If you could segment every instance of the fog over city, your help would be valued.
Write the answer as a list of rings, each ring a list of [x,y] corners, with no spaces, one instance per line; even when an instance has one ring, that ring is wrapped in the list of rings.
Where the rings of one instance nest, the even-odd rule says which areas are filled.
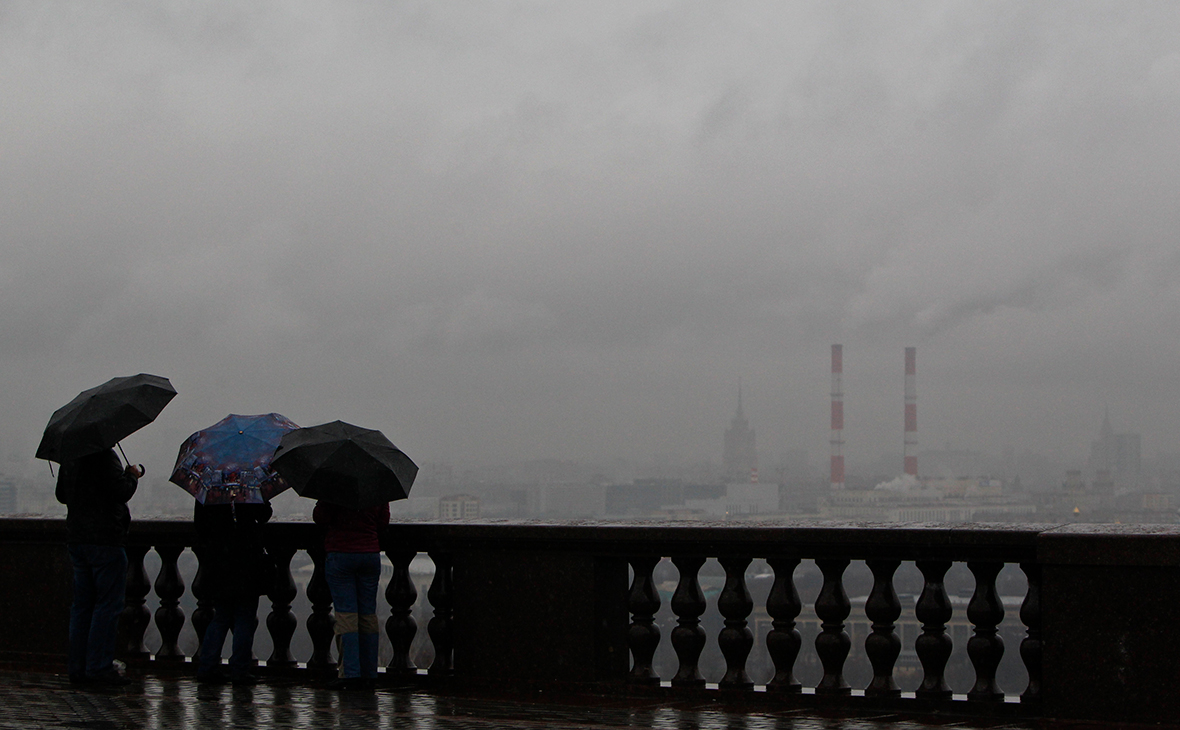
[[[903,347],[916,346],[921,445],[998,452],[1006,448],[1082,462],[1107,410],[1116,430],[1142,433],[1144,455],[1180,451],[1180,134],[1180,3],[975,2],[441,2],[63,3],[40,0],[0,4],[0,373],[0,466],[15,475],[48,472],[32,455],[50,414],[82,390],[120,375],[148,372],[169,377],[179,394],[155,423],[122,442],[156,479],[170,470],[182,439],[229,413],[280,412],[303,426],[338,419],[381,430],[416,460],[717,461],[738,392],[766,463],[805,448],[819,471],[828,453],[830,344],[844,344],[845,451],[852,465],[902,451]]]

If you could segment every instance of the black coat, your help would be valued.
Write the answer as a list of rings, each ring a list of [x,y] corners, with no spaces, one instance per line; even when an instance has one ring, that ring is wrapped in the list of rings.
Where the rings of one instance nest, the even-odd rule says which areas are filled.
[[[203,593],[215,600],[229,600],[268,593],[273,582],[273,563],[265,551],[263,539],[263,525],[271,518],[272,510],[269,504],[230,504],[204,505],[198,502],[194,505],[194,522],[198,535],[198,545]]]
[[[114,449],[105,451],[64,462],[59,473],[55,493],[57,500],[67,506],[68,543],[73,544],[88,544],[112,546],[121,546],[125,544],[131,518],[127,503],[137,490],[138,478],[126,472]]]

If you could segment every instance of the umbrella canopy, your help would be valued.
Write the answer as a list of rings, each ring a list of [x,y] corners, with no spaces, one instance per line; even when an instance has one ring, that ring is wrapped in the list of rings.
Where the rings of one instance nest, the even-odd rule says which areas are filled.
[[[181,446],[170,480],[191,494],[202,504],[263,503],[290,487],[269,465],[283,435],[299,427],[281,414],[271,413],[258,415],[230,415],[210,427],[192,434]]]
[[[167,378],[142,373],[134,376],[114,378],[101,385],[82,392],[66,405],[54,412],[45,430],[36,454],[37,458],[61,462],[112,448],[121,440],[154,420],[176,393]]]
[[[417,466],[379,431],[366,429],[339,421],[293,431],[284,436],[271,464],[301,496],[322,500],[353,509],[363,509],[407,497],[418,470]]]

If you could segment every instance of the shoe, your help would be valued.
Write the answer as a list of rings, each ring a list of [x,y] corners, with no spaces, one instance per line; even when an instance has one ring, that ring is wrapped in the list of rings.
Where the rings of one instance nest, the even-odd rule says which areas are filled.
[[[230,681],[235,686],[255,686],[258,682],[258,678],[254,675],[248,672],[242,672],[240,673],[231,674]]]
[[[198,671],[196,678],[198,682],[203,684],[218,685],[226,684],[229,680],[220,670],[211,670],[206,672]]]
[[[111,687],[119,687],[129,685],[131,680],[121,674],[112,667],[105,670],[95,675],[88,676],[86,679],[89,684]]]

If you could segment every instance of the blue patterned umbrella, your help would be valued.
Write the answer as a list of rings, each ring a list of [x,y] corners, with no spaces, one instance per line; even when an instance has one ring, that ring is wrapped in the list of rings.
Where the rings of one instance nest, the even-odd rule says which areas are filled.
[[[270,466],[271,459],[284,434],[299,428],[292,421],[276,413],[258,415],[230,415],[208,428],[191,435],[182,445],[170,480],[191,494],[202,504],[264,503],[290,486]]]

